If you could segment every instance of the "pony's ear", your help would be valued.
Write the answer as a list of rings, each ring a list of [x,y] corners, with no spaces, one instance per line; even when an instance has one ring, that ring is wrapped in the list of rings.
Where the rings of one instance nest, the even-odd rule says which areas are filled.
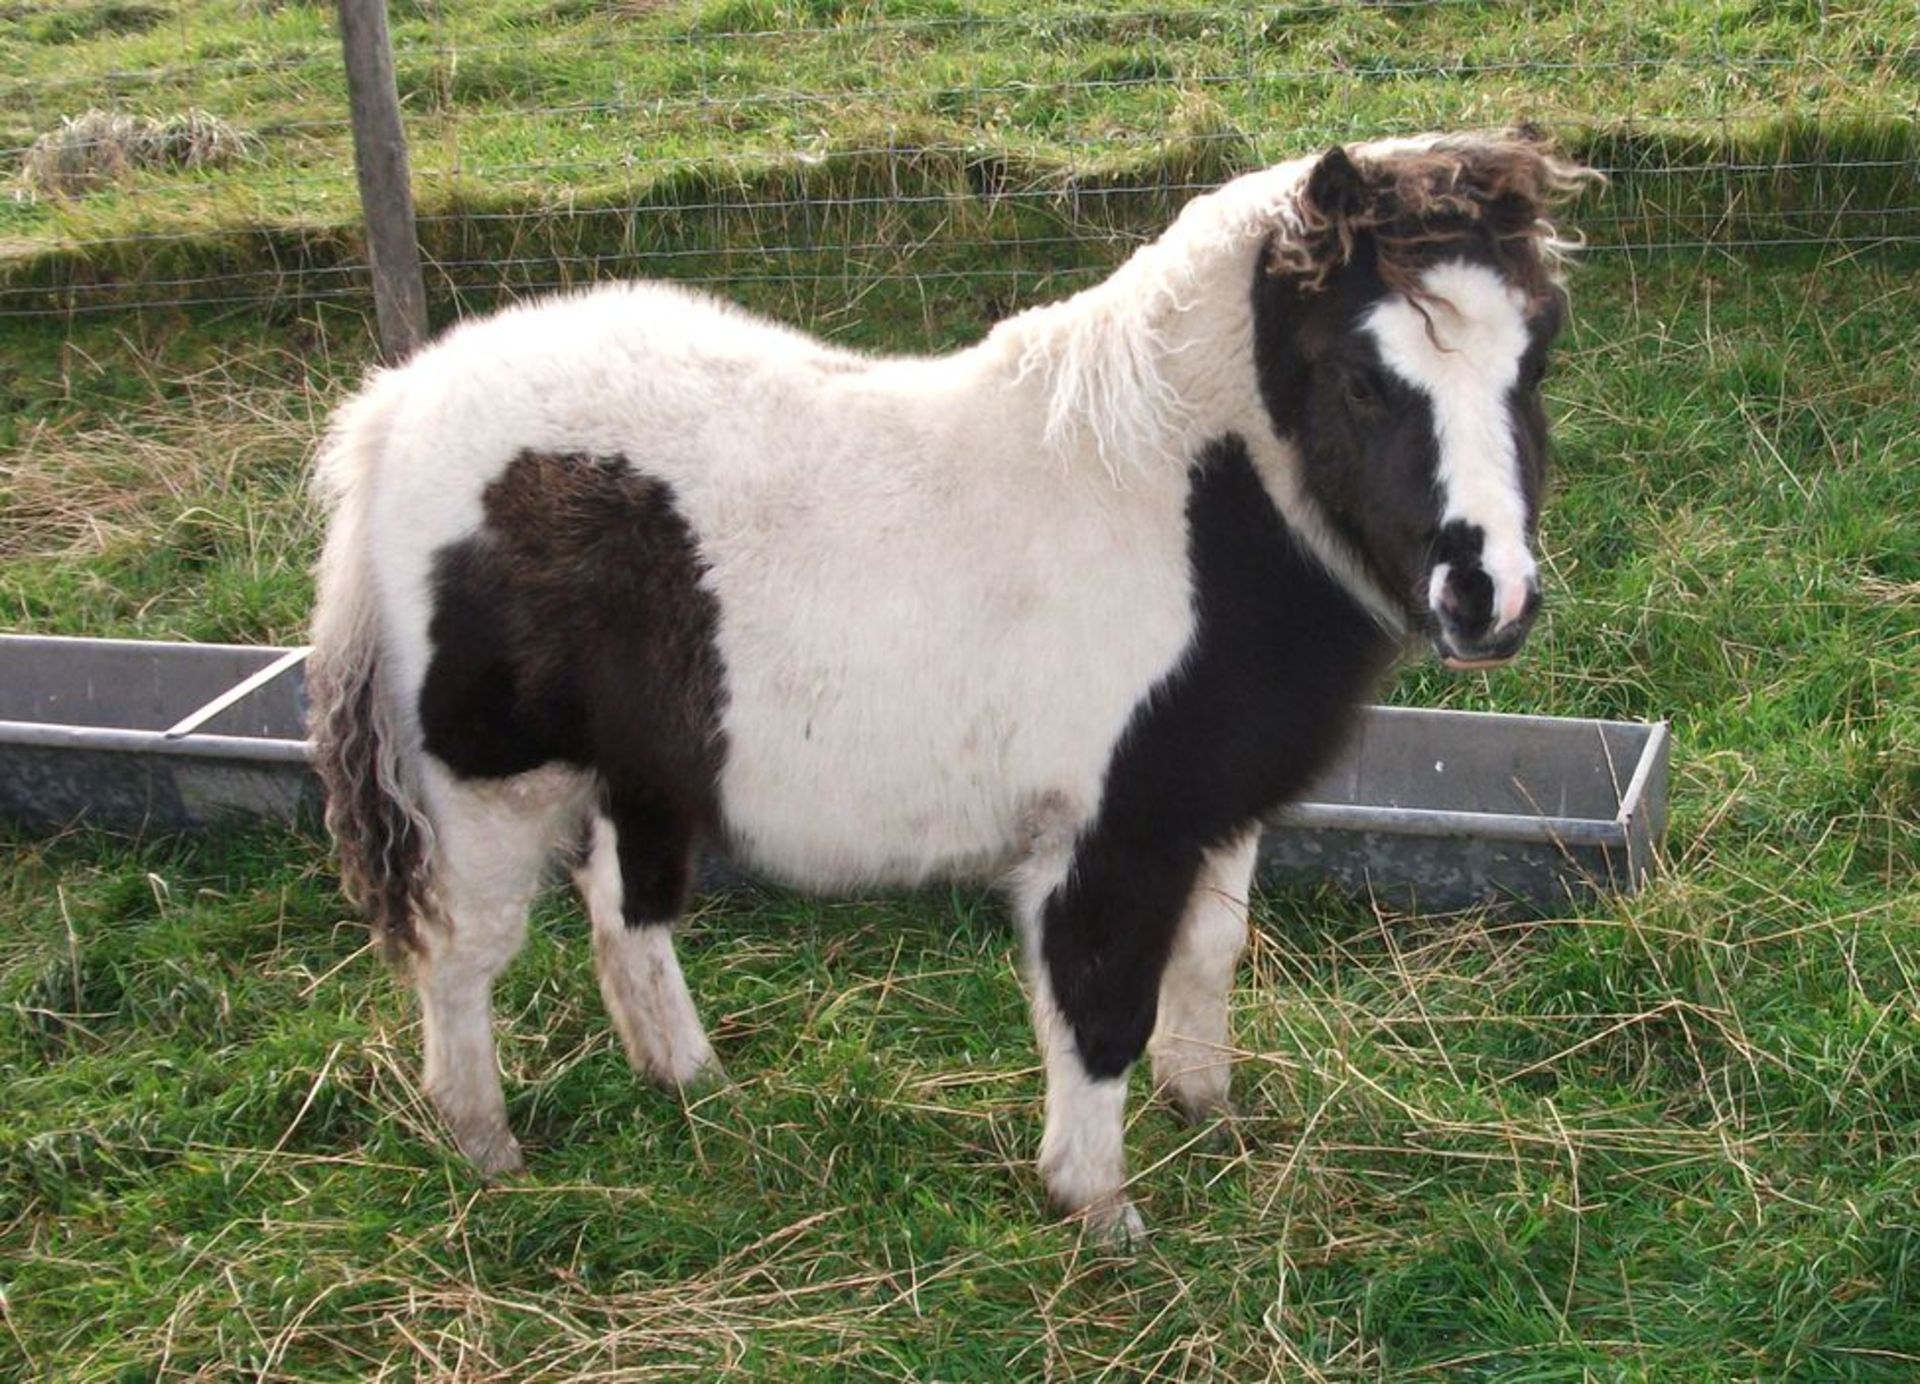
[[[1366,179],[1342,146],[1333,146],[1318,162],[1309,176],[1306,188],[1306,197],[1311,206],[1330,221],[1343,221],[1361,210],[1365,204],[1367,193]]]

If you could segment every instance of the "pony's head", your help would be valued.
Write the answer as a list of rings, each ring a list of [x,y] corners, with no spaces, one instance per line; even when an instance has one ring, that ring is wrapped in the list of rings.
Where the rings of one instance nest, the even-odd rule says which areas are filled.
[[[1590,175],[1549,155],[1533,137],[1520,134],[1334,148],[1317,162],[1301,187],[1294,225],[1270,239],[1255,284],[1256,351],[1262,396],[1276,429],[1298,454],[1305,497],[1379,587],[1451,667],[1479,667],[1504,662],[1522,645],[1541,601],[1533,544],[1547,458],[1547,424],[1539,393],[1549,348],[1565,314],[1549,211]]]

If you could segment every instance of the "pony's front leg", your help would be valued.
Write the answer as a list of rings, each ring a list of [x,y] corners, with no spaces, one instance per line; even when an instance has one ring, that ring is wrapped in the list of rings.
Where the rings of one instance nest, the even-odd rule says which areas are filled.
[[[1232,1060],[1228,1020],[1228,1001],[1237,966],[1247,944],[1249,896],[1260,834],[1257,826],[1238,840],[1207,853],[1192,891],[1162,979],[1157,1024],[1150,1045],[1155,1090],[1194,1124],[1227,1112]]]
[[[1028,863],[1015,898],[1027,944],[1034,1022],[1046,1069],[1046,1111],[1039,1163],[1051,1200],[1062,1210],[1082,1218],[1096,1235],[1125,1243],[1143,1234],[1143,1222],[1126,1195],[1124,1140],[1127,1075],[1152,1033],[1162,969],[1199,861],[1178,852],[1144,861],[1097,847],[1064,859]]]
[[[1043,1057],[1045,1074],[1045,1122],[1038,1163],[1050,1200],[1061,1211],[1081,1218],[1095,1237],[1125,1244],[1144,1236],[1144,1222],[1127,1196],[1124,1146],[1126,1072],[1104,1077],[1090,1070],[1078,1050],[1070,1024],[1055,1004],[1043,971],[1034,978],[1033,1018]]]

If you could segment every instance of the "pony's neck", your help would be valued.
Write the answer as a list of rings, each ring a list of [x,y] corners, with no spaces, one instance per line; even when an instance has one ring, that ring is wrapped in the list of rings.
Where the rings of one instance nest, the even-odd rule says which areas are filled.
[[[1314,160],[1304,159],[1235,179],[1214,192],[1194,199],[1160,238],[1140,248],[1106,280],[1066,300],[1027,311],[998,325],[981,348],[1035,411],[1047,452],[1063,467],[1101,473],[1122,488],[1140,477],[1184,475],[1204,449],[1228,433],[1242,437],[1272,499],[1294,535],[1391,635],[1404,635],[1405,618],[1305,492],[1295,450],[1276,435],[1260,392],[1254,352],[1253,288],[1259,260],[1271,241],[1299,234],[1298,196]]]
[[[1138,249],[1106,280],[1064,301],[1027,311],[998,325],[983,346],[1018,382],[1038,390],[1047,450],[1064,464],[1098,466],[1118,484],[1142,471],[1189,464],[1197,446],[1225,431],[1245,429],[1260,405],[1252,349],[1251,287],[1256,260],[1269,236],[1291,234],[1297,225],[1297,197],[1312,160],[1303,160],[1239,177],[1213,192],[1192,199],[1162,236]]]

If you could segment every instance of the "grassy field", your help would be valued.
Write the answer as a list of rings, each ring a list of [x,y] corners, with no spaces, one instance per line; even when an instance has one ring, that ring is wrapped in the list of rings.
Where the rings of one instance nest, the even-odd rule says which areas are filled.
[[[1361,133],[1535,121],[1623,178],[1583,227],[1597,242],[1910,236],[1920,224],[1920,25],[1908,0],[1581,0],[1304,0],[1264,7],[1162,0],[1152,5],[1027,4],[1011,0],[468,0],[390,5],[430,276],[443,298],[618,272],[809,281],[823,266],[869,278],[878,257],[919,275],[946,272],[937,247],[989,235],[1043,249],[1101,222],[1138,227],[1142,209],[1110,201],[1114,189],[1171,188],[1176,196],[1237,169]],[[330,7],[305,0],[14,0],[1,33],[0,145],[14,159],[91,107],[153,121],[201,109],[231,125],[242,156],[188,169],[166,159],[141,163],[83,195],[0,198],[0,307],[108,311],[131,302],[361,295],[350,141]],[[893,222],[875,226],[875,201],[892,203]],[[757,253],[736,252],[745,227]]]
[[[511,1116],[531,1169],[509,1185],[477,1185],[421,1101],[413,1009],[340,905],[321,841],[277,832],[134,845],[87,834],[0,837],[0,1378],[586,1378],[1913,1379],[1920,1370],[1920,344],[1920,246],[1795,248],[1592,254],[1574,277],[1575,325],[1549,384],[1558,469],[1543,539],[1550,607],[1523,663],[1490,678],[1409,668],[1396,700],[1555,714],[1671,718],[1677,739],[1667,872],[1649,892],[1536,919],[1399,917],[1329,895],[1268,895],[1236,1001],[1242,1118],[1204,1139],[1141,1100],[1129,1140],[1152,1239],[1137,1256],[1103,1256],[1047,1216],[1033,1171],[1041,1092],[1003,912],[980,894],[815,903],[777,895],[711,899],[683,929],[685,966],[733,1081],[685,1107],[635,1083],[599,1008],[578,913],[556,897],[498,997]],[[879,6],[582,4],[395,7],[400,38],[422,54],[458,36],[462,87],[415,129],[442,258],[483,259],[518,239],[532,279],[681,244],[690,277],[738,275],[734,296],[862,347],[927,351],[971,339],[1011,307],[1087,283],[1179,193],[993,207],[986,166],[1059,193],[1182,168],[1192,179],[1326,135],[1539,106],[1592,148],[1619,147],[1607,74],[1500,70],[1498,53],[1791,51],[1794,74],[1854,72],[1853,112],[1913,105],[1915,18],[1904,4],[1296,7],[1206,23],[1005,6]],[[300,476],[320,420],[369,362],[361,304],[293,291],[222,306],[0,319],[0,628],[291,643],[302,635],[313,534]],[[252,162],[216,175],[147,174],[100,198],[5,205],[0,283],[126,268],[89,237],[177,233],[140,274],[228,272],[283,232],[337,252],[338,90],[319,62],[263,60],[328,44],[323,10],[298,4],[26,4],[0,44],[39,85],[30,107],[0,101],[12,143],[154,63],[187,67],[142,87],[150,114],[213,102],[268,141]],[[620,90],[728,93],[729,127],[686,122],[690,164],[636,188],[662,209],[641,231],[561,215],[554,124],[525,111]],[[890,165],[953,194],[928,207],[852,202],[822,212],[768,274],[764,214],[680,207],[716,189],[874,185]],[[1633,109],[1674,118],[1666,148],[1710,147],[1731,104],[1821,115],[1819,92],[1744,86],[1702,61],[1633,84]],[[1192,74],[1282,67],[1252,34],[1349,63],[1340,112],[1286,124],[1275,102]],[[1917,168],[1900,162],[1842,187],[1819,169],[1761,176],[1753,211],[1871,201]],[[1478,43],[1484,72],[1365,79],[1349,60],[1386,25],[1415,59]],[[724,157],[789,139],[804,115],[827,133],[822,172],[743,174]],[[1901,148],[1910,125],[1840,118],[1790,127],[1824,148]],[[1103,63],[1119,77],[1055,119],[1022,86]],[[1666,239],[1644,182],[1591,203],[1575,221],[1628,217]],[[614,205],[627,188],[593,181],[618,137],[581,143],[581,206]],[[539,173],[472,188],[479,150],[504,169],[521,140]],[[912,129],[920,150],[857,156],[873,129]],[[784,97],[797,88],[842,94],[816,112]],[[1112,235],[1077,236],[1088,206]]]
[[[391,6],[399,92],[410,116],[422,199],[430,212],[449,199],[596,201],[609,194],[628,199],[687,162],[751,163],[798,149],[818,156],[907,139],[1075,169],[1127,163],[1204,107],[1206,125],[1319,142],[1374,131],[1532,119],[1555,128],[1634,125],[1646,137],[1718,122],[1741,125],[1782,115],[1911,117],[1920,88],[1915,17],[1905,0],[1726,0],[1325,3],[1237,6],[1181,0],[1106,6],[946,0],[471,0],[458,6],[403,0]],[[0,234],[33,238],[96,233],[103,228],[338,219],[354,210],[343,87],[329,7],[309,0],[16,0],[0,44],[0,148],[18,148],[88,106],[109,105],[158,116],[197,106],[229,119],[257,141],[254,159],[204,177],[190,197],[159,172],[82,207],[43,201],[0,207]]]

